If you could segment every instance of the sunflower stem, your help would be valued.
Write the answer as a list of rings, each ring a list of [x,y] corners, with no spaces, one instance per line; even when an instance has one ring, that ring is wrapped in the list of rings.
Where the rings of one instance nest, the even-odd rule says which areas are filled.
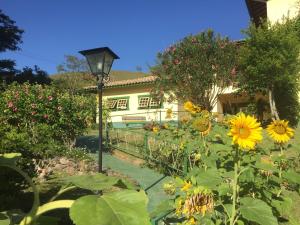
[[[284,153],[283,152],[283,147],[280,143],[280,145],[281,157]]]
[[[233,193],[232,198],[233,198],[231,215],[230,220],[230,225],[234,225],[236,222],[235,218],[236,218],[237,211],[236,208],[238,192],[238,179],[240,163],[239,156],[239,151],[237,147],[235,147],[234,167],[234,172],[233,189]]]

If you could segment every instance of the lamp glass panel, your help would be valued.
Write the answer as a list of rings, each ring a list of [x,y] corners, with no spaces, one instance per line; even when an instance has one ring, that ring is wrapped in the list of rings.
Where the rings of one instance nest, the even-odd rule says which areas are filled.
[[[104,57],[104,53],[102,52],[103,53],[99,53],[87,54],[86,57],[92,73],[95,74],[101,74],[102,72],[103,61]]]
[[[113,63],[114,58],[111,54],[107,53],[105,55],[105,59],[103,72],[108,75],[110,71],[111,67]]]

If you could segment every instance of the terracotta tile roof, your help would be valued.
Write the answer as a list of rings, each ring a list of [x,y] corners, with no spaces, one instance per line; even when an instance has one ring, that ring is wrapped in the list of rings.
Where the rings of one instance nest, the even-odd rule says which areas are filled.
[[[112,81],[107,82],[109,83],[105,83],[104,88],[116,87],[123,86],[135,85],[138,84],[151,83],[155,81],[157,77],[155,76],[149,75],[149,76],[132,79],[122,80]],[[89,86],[84,89],[95,89],[98,87],[96,86]]]

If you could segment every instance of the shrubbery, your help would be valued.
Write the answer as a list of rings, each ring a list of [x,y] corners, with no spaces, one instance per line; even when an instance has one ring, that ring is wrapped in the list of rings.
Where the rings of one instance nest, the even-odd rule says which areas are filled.
[[[75,139],[78,135],[82,135],[86,129],[92,124],[94,103],[92,99],[78,95],[71,95],[66,92],[59,92],[54,88],[50,86],[33,85],[25,84],[21,85],[17,84],[12,84],[0,95],[0,120],[1,124],[0,131],[0,152],[8,152],[17,151],[22,152],[23,156],[33,156],[36,158],[45,158],[58,154],[63,148],[71,148],[75,143]]]

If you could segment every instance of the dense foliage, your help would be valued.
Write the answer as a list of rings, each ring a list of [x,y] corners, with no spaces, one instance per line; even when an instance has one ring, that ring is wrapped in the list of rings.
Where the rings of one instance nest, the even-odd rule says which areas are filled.
[[[262,93],[269,100],[270,108],[274,118],[280,118],[289,120],[292,125],[296,125],[299,119],[299,103],[298,99],[299,85],[299,53],[300,49],[299,28],[300,20],[297,18],[293,20],[285,20],[285,22],[272,25],[266,22],[258,27],[251,25],[245,32],[246,38],[240,49],[239,56],[239,86],[240,90],[245,92],[252,96],[258,93]]]
[[[19,49],[18,45],[22,42],[22,34],[24,31],[17,26],[16,27],[15,21],[13,21],[10,17],[6,15],[0,9],[0,52],[3,52],[7,50],[13,50],[11,51],[17,50]]]
[[[59,92],[51,86],[31,85],[27,83],[22,85],[16,84],[11,85],[1,94],[0,103],[0,119],[1,123],[0,134],[0,146],[1,152],[19,151],[26,155],[30,153],[36,157],[48,157],[55,154],[63,146],[70,148],[74,145],[76,136],[83,134],[87,127],[91,126],[92,120],[92,114],[91,110],[95,104],[83,96],[72,96],[66,92]]]
[[[236,44],[232,42],[227,38],[223,38],[218,35],[215,35],[213,31],[209,30],[208,31],[186,37],[181,41],[175,44],[162,53],[157,54],[158,64],[151,69],[154,75],[158,76],[156,83],[155,92],[162,97],[164,92],[170,93],[170,99],[174,98],[185,101],[189,99],[210,111],[216,103],[218,95],[224,92],[224,91],[231,83],[236,73]]]
[[[42,204],[39,195],[38,189],[27,174],[21,170],[16,166],[16,162],[21,154],[12,153],[8,154],[0,154],[0,165],[1,169],[6,168],[13,170],[21,175],[26,182],[31,186],[34,196],[32,208],[27,214],[20,209],[16,210],[8,210],[0,213],[0,224],[18,224],[22,225],[41,224],[50,224],[54,225],[58,224],[59,219],[52,215],[45,215],[47,212],[62,209],[69,209],[69,215],[75,225],[81,225],[111,224],[118,225],[150,225],[150,219],[147,210],[148,199],[144,191],[136,191],[139,188],[125,180],[114,177],[107,176],[103,174],[86,175],[66,177],[59,180],[59,182],[62,186],[60,190],[47,202]],[[64,193],[73,191],[76,189],[89,191],[89,195],[80,196],[75,199],[57,199]],[[111,193],[106,193],[108,189]]]

